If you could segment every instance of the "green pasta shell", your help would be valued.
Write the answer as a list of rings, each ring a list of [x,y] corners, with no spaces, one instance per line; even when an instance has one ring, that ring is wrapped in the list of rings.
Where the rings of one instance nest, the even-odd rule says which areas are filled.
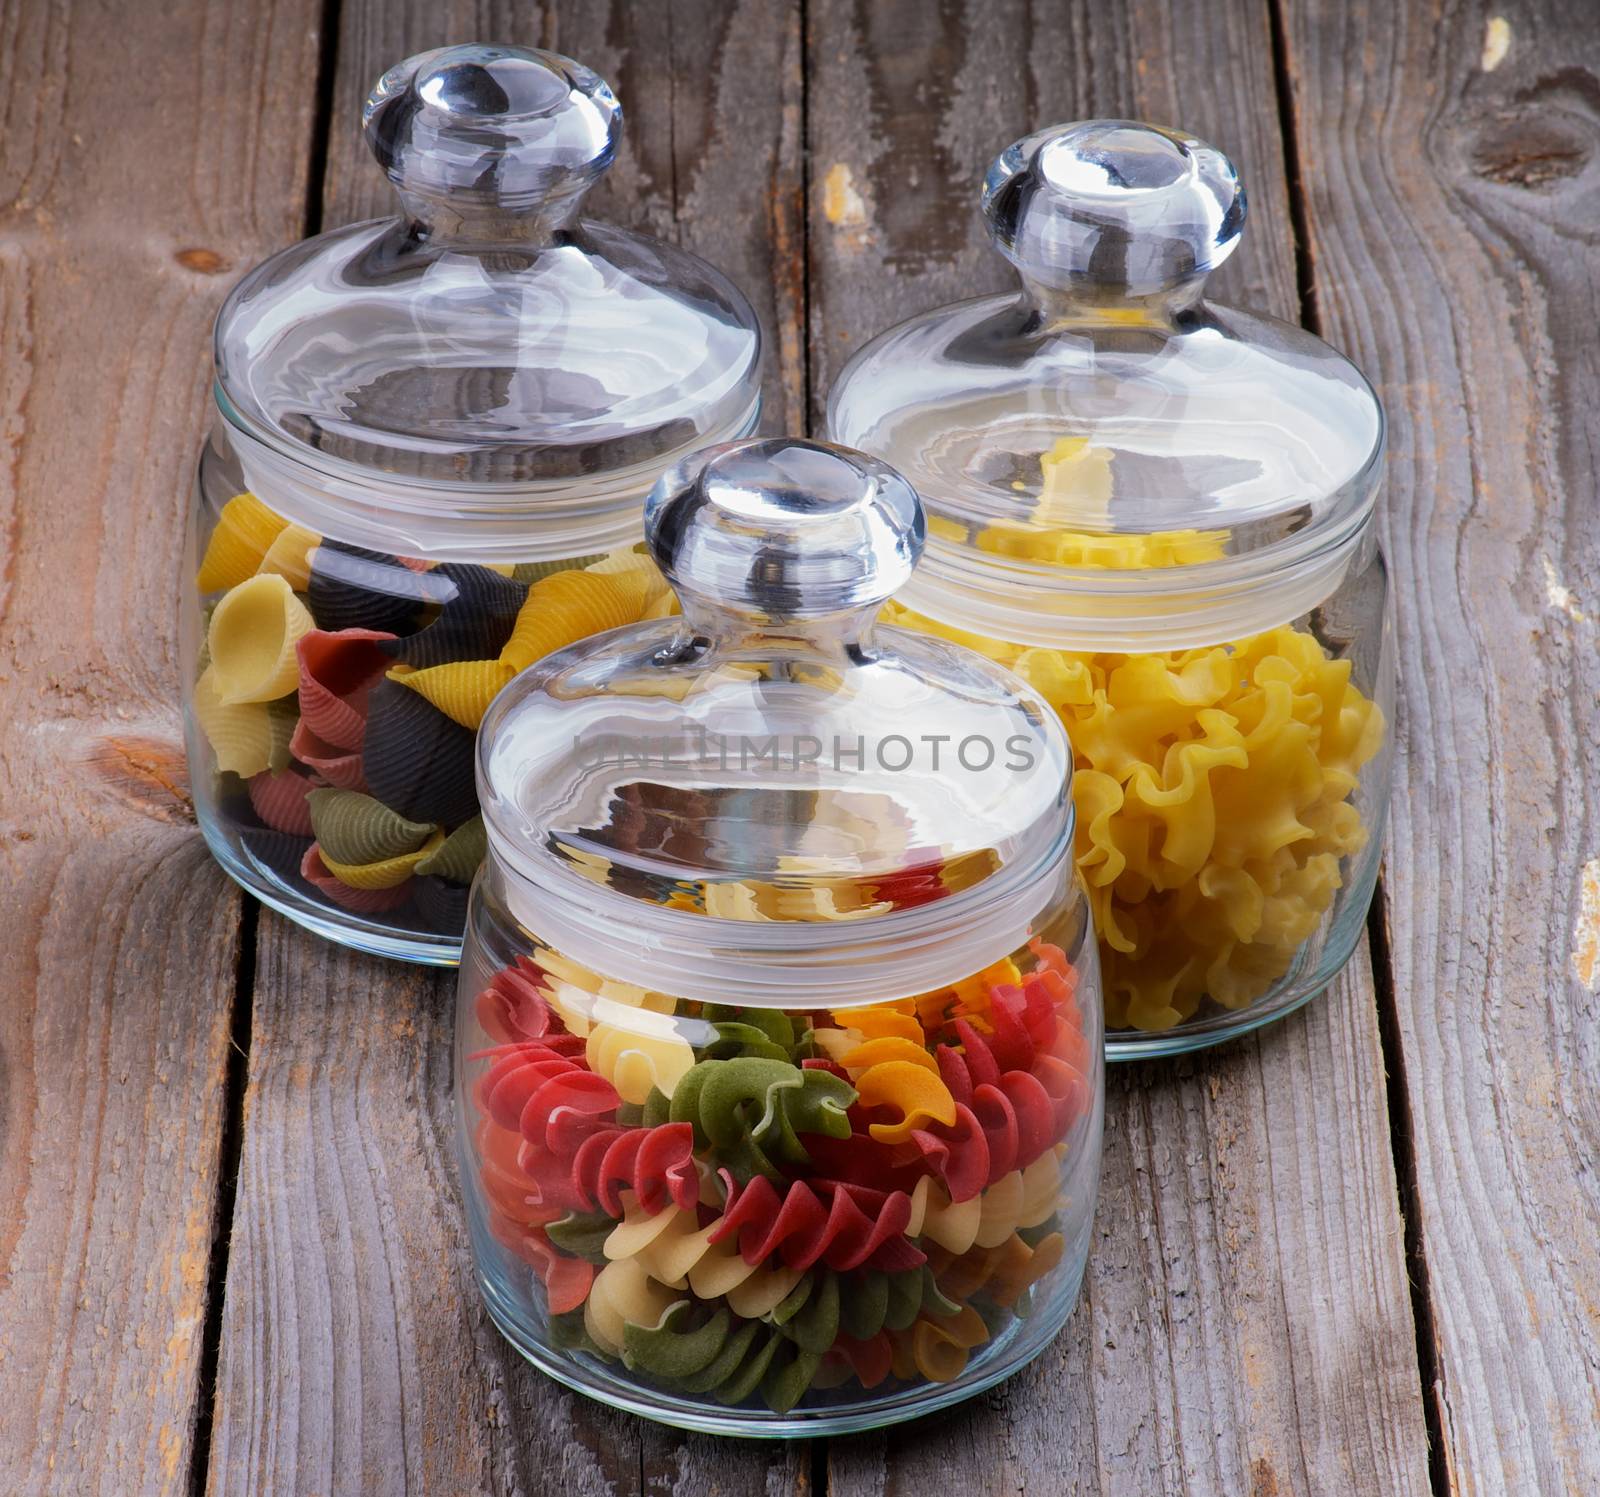
[[[324,788],[311,791],[307,798],[314,834],[323,853],[344,864],[355,865],[375,863],[414,852],[425,844],[436,828],[405,819],[372,797],[355,791]]]
[[[436,876],[457,884],[470,884],[486,855],[487,843],[483,818],[480,813],[451,832],[437,851],[417,864],[418,874]]]

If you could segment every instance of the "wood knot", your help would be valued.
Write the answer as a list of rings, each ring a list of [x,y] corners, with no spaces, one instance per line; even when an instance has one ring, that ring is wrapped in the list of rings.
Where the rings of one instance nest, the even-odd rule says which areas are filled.
[[[121,800],[146,816],[173,824],[193,824],[194,814],[183,748],[168,741],[129,736],[98,739],[87,752],[85,763]]]
[[[1545,108],[1537,112],[1510,111],[1484,123],[1470,145],[1469,159],[1473,171],[1480,177],[1500,185],[1536,192],[1549,192],[1582,173],[1594,153],[1595,131],[1592,125],[1562,111]]]
[[[178,263],[188,269],[201,274],[212,275],[222,273],[230,268],[230,262],[215,250],[201,247],[194,247],[178,251],[175,257]]]

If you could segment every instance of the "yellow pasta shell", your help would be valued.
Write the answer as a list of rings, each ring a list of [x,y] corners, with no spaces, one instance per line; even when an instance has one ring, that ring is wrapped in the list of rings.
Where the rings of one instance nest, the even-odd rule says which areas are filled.
[[[310,579],[309,552],[320,544],[321,537],[304,527],[290,524],[281,531],[264,554],[257,571],[284,577],[295,591],[303,591],[308,588]]]
[[[264,703],[284,696],[295,690],[300,676],[295,644],[316,625],[283,576],[260,573],[230,589],[213,612],[208,633],[211,667],[220,700],[227,704]]]
[[[436,708],[461,726],[476,731],[493,697],[516,675],[516,670],[502,659],[452,662],[419,670],[391,671],[389,676],[415,691]]]
[[[204,594],[234,587],[254,574],[276,538],[289,523],[277,515],[251,493],[245,492],[227,501],[220,512],[218,523],[209,540],[196,580],[197,589]]]
[[[272,714],[265,704],[231,704],[224,701],[218,690],[213,669],[208,667],[197,680],[192,698],[195,719],[213,750],[218,769],[248,778],[270,767],[274,754],[275,734]]]
[[[553,652],[589,636],[637,621],[653,597],[652,578],[640,569],[613,574],[576,571],[558,572],[533,584],[499,659],[520,671]]]
[[[322,861],[332,875],[348,887],[366,890],[379,890],[397,887],[413,875],[417,863],[437,849],[443,842],[445,833],[440,827],[419,850],[367,864],[345,864],[331,859],[321,850]]]

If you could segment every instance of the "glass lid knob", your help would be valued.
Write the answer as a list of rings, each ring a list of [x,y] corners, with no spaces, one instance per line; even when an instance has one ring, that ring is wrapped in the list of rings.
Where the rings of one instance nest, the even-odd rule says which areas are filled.
[[[667,471],[655,486],[645,509],[645,535],[653,556],[688,610],[696,604],[765,624],[877,609],[902,587],[916,565],[924,544],[925,526],[920,501],[909,483],[888,464],[847,448],[796,438],[751,439],[703,449]]]
[[[1137,122],[1103,119],[1052,126],[1013,143],[992,165],[984,183],[983,210],[992,238],[1030,284],[1102,301],[1138,298],[1194,288],[1229,256],[1239,240],[1246,211],[1246,197],[1231,161],[1218,150],[1193,136]]]
[[[512,215],[528,213],[546,204],[572,203],[610,166],[621,134],[621,107],[604,80],[583,65],[545,50],[468,43],[419,54],[386,71],[369,97],[363,115],[366,139],[381,167],[412,210],[447,201],[466,216],[489,209]]]

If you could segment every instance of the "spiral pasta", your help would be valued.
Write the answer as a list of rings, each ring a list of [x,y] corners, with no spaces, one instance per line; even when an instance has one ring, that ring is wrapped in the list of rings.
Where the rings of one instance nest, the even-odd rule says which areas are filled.
[[[628,1375],[680,1393],[788,1411],[814,1389],[960,1377],[995,1325],[1026,1312],[1034,1285],[1060,1264],[1065,1247],[1056,1219],[1071,1128],[1089,1110],[1088,1051],[1075,997],[1076,972],[1059,948],[1037,941],[1027,953],[954,984],[934,1002],[913,998],[820,1016],[685,1001],[606,979],[545,946],[501,969],[478,992],[474,1012],[494,1047],[467,1059],[486,1065],[469,1092],[479,1115],[480,1181],[493,1232],[544,1288],[553,1344],[619,1364]],[[617,1048],[658,1030],[683,1045],[677,1074],[628,1077]]]

